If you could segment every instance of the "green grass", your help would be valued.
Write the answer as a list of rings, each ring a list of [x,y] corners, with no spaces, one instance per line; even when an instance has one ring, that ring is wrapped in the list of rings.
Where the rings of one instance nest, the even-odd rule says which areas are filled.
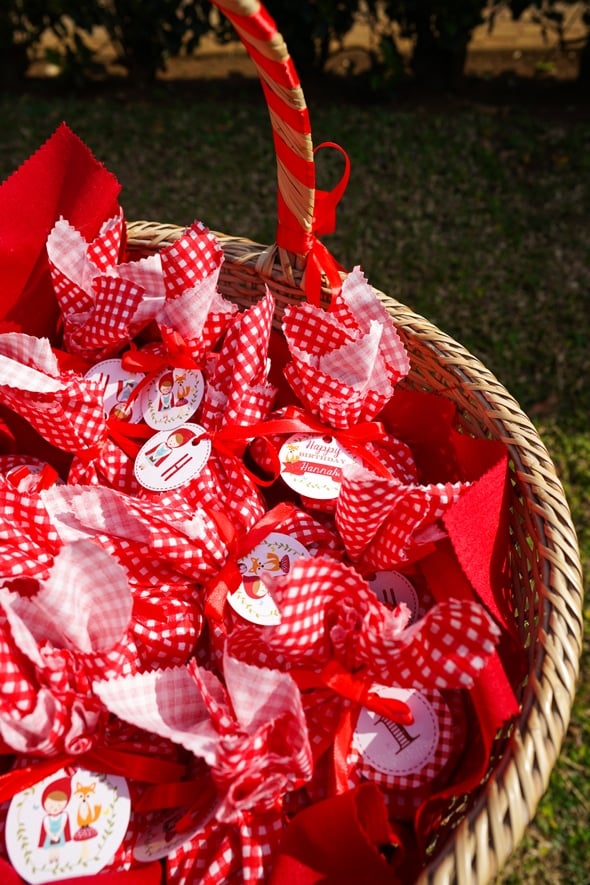
[[[338,213],[338,230],[326,242],[346,268],[360,263],[374,286],[405,302],[459,340],[484,361],[536,421],[566,487],[586,573],[590,564],[590,311],[590,123],[564,107],[560,113],[543,114],[507,105],[498,108],[455,101],[438,109],[327,100],[319,96],[311,108],[314,141],[335,140],[348,151],[352,164],[352,178]],[[235,95],[195,83],[176,93],[161,85],[150,98],[132,101],[124,92],[95,90],[91,97],[58,95],[42,89],[18,96],[0,96],[0,179],[11,173],[64,119],[124,185],[121,198],[127,217],[188,224],[196,217],[215,229],[269,243],[275,235],[275,175],[268,117],[256,83]],[[505,883],[587,883],[590,852],[590,690],[587,677],[588,645],[586,641],[579,691],[563,752],[533,824],[499,880]],[[319,159],[320,187],[334,180],[338,158]]]

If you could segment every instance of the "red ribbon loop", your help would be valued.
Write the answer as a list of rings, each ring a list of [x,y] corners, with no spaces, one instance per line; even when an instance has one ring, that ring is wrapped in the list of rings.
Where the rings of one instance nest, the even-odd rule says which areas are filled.
[[[279,247],[306,258],[304,285],[307,300],[314,305],[319,306],[324,275],[333,294],[340,291],[344,270],[324,244],[319,241],[318,236],[334,232],[336,225],[336,207],[346,188],[350,174],[350,161],[344,150],[335,143],[327,142],[315,149],[314,153],[321,148],[330,147],[339,151],[345,159],[344,173],[335,188],[330,191],[314,190],[314,213],[311,230],[307,231],[302,228],[279,194],[276,242]],[[289,152],[280,140],[276,140],[275,146],[280,160],[288,168],[292,168],[292,161]],[[313,181],[313,164],[309,163],[311,170],[306,170]]]
[[[391,721],[404,725],[413,724],[413,715],[408,705],[397,699],[382,697],[372,690],[373,680],[367,679],[361,671],[354,673],[347,670],[336,661],[332,660],[325,665],[321,671],[317,672],[305,669],[289,671],[301,691],[317,688],[327,688],[345,699],[353,702],[352,707],[348,707],[343,710],[332,745],[333,778],[336,792],[344,792],[348,787],[348,756],[355,726],[359,711],[363,707]]]
[[[386,436],[385,428],[381,422],[372,421],[364,422],[345,429],[335,429],[327,426],[314,416],[295,406],[289,406],[285,410],[283,417],[272,419],[252,425],[229,425],[216,432],[212,438],[213,444],[225,453],[236,456],[236,451],[232,450],[231,443],[244,442],[251,439],[264,438],[283,434],[310,433],[333,436],[348,452],[360,459],[378,475],[388,478],[392,475],[379,458],[366,448],[366,443],[378,441]],[[256,480],[262,485],[262,481]]]
[[[94,771],[121,776],[129,779],[156,784],[179,778],[185,773],[185,766],[160,759],[152,755],[148,756],[109,748],[98,748],[79,755],[63,754],[46,759],[41,759],[25,767],[12,770],[0,776],[0,804],[10,799],[18,793],[33,786],[62,768],[73,766],[84,768]]]
[[[142,446],[144,441],[150,438],[154,433],[154,429],[143,423],[134,423],[126,422],[111,414],[107,420],[108,434],[115,443],[131,458],[135,458]]]
[[[332,660],[325,665],[321,671],[317,672],[303,669],[290,671],[290,675],[294,678],[301,690],[313,688],[328,688],[338,695],[402,725],[412,724],[414,719],[410,708],[405,702],[391,698],[382,697],[372,690],[373,680],[367,679],[363,672],[353,673],[347,670],[336,661]]]
[[[289,406],[285,409],[282,417],[271,419],[251,425],[227,425],[216,432],[215,439],[223,442],[244,441],[260,437],[307,432],[333,436],[343,445],[357,445],[361,443],[380,440],[384,438],[386,434],[384,426],[381,422],[372,421],[364,422],[345,429],[335,429],[324,424],[316,417],[296,406]]]
[[[326,148],[332,148],[339,152],[344,159],[345,163],[344,171],[338,183],[331,191],[315,189],[314,215],[313,230],[316,235],[320,236],[333,233],[336,228],[336,208],[343,196],[350,178],[350,160],[345,150],[339,145],[333,142],[325,142],[314,148],[314,156],[319,151]]]
[[[169,327],[162,327],[161,331],[164,353],[157,353],[138,349],[133,345],[123,355],[121,359],[122,368],[128,372],[155,375],[167,368],[177,368],[199,370],[200,366],[195,360],[184,338],[175,330]]]

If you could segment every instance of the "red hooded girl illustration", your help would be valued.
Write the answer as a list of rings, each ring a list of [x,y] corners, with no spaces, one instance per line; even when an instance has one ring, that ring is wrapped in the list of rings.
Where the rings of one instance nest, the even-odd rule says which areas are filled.
[[[60,846],[64,845],[71,838],[69,818],[66,808],[71,797],[71,781],[69,777],[63,776],[51,782],[45,787],[41,799],[41,804],[45,813],[43,817],[39,841],[39,846],[48,849],[51,853],[58,852]]]
[[[166,410],[174,407],[175,405],[173,392],[174,384],[174,376],[172,371],[168,371],[163,374],[159,380],[157,386],[158,386],[159,398],[158,411]]]

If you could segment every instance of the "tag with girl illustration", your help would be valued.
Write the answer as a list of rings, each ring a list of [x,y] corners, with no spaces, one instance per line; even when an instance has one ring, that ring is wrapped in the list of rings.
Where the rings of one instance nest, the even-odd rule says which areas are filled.
[[[13,867],[25,881],[33,884],[85,875],[94,875],[110,862],[125,836],[130,816],[129,792],[124,778],[89,772],[83,769],[62,769],[13,797],[7,813],[5,835],[8,854]]]
[[[180,487],[196,477],[201,472],[209,457],[211,450],[211,442],[205,436],[205,430],[200,425],[187,423],[172,430],[162,430],[147,441],[136,456],[134,469],[136,478],[142,486],[152,491],[166,491]]]
[[[169,368],[164,370],[147,385],[142,395],[142,407],[144,419],[149,426],[157,430],[172,429],[181,425],[190,419],[198,407],[202,399],[204,391],[204,381],[201,371],[190,369]]]

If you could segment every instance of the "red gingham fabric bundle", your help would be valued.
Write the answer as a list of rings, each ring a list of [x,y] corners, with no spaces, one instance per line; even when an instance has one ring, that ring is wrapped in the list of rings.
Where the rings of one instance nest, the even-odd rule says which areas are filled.
[[[80,537],[92,536],[124,565],[132,586],[141,585],[156,587],[166,584],[184,585],[187,581],[204,583],[213,576],[224,562],[226,553],[225,544],[218,534],[215,520],[201,508],[190,506],[179,496],[158,502],[135,498],[104,487],[65,486],[61,485],[42,492],[43,502],[53,517],[62,540],[73,541]]]
[[[281,624],[256,630],[244,625],[230,638],[229,646],[233,654],[243,660],[291,670],[296,667],[310,667],[316,671],[334,661],[351,673],[359,673],[375,682],[430,688],[469,688],[494,648],[500,632],[488,614],[477,604],[470,605],[451,600],[434,607],[417,623],[408,627],[409,613],[404,604],[393,609],[378,601],[366,583],[352,567],[333,560],[318,557],[297,562],[288,574],[277,578],[273,586],[273,596],[281,611]]]
[[[59,303],[64,325],[64,345],[67,350],[95,363],[117,352],[154,319],[164,299],[164,288],[160,256],[154,256],[124,265],[118,263],[124,224],[123,212],[105,222],[95,239],[88,243],[64,218],[58,221],[48,237],[47,249],[55,293]]]
[[[225,424],[251,425],[267,417],[278,391],[268,382],[269,365],[267,356],[274,309],[274,299],[268,290],[266,296],[251,308],[235,316],[229,326],[221,348],[209,364],[207,374],[207,387],[200,414],[200,420],[208,430],[218,430]]]
[[[134,608],[129,630],[136,646],[139,667],[161,667],[184,663],[189,658],[202,630],[203,612],[199,598],[200,588],[217,573],[227,557],[226,544],[219,536],[215,521],[202,510],[190,508],[181,498],[167,505],[139,500],[102,487],[59,486],[43,492],[43,500],[64,544],[89,536],[125,568],[128,583],[133,592]]]
[[[384,307],[380,305],[372,289],[360,269],[356,268],[344,280],[341,291],[333,300],[329,314],[308,304],[288,307],[285,312],[283,328],[292,361],[285,368],[285,374],[295,393],[311,412],[318,415],[328,425],[335,428],[345,428],[374,417],[392,397],[395,384],[409,372],[408,357]]]
[[[126,453],[110,439],[103,404],[103,392],[98,381],[84,378],[76,372],[69,370],[62,371],[47,339],[40,339],[17,332],[0,335],[0,365],[2,369],[0,388],[0,403],[26,419],[43,439],[58,450],[74,455],[71,480],[94,484],[111,484],[124,491],[137,492],[138,485],[133,476],[133,465]]]
[[[0,474],[0,564],[4,581],[44,578],[48,577],[48,570],[61,545],[58,533],[36,490],[28,491],[11,481],[9,469],[8,475]],[[12,457],[9,463],[14,463]]]
[[[213,233],[197,221],[157,255],[132,260],[125,254],[124,219],[112,187],[99,216],[64,218],[61,199],[48,212],[34,259],[52,285],[58,311],[48,311],[43,329],[16,309],[0,332],[0,732],[4,774],[0,776],[0,812],[8,859],[26,882],[31,875],[17,818],[33,790],[32,816],[45,804],[46,779],[92,774],[97,791],[113,776],[128,780],[128,818],[94,875],[132,877],[138,871],[172,885],[195,883],[313,881],[319,868],[347,882],[360,865],[377,881],[407,882],[411,864],[456,798],[481,780],[495,735],[516,712],[503,591],[508,570],[495,554],[506,528],[502,509],[507,460],[502,446],[457,432],[453,409],[441,398],[404,389],[409,357],[386,311],[359,267],[345,276],[328,312],[307,303],[285,309],[281,339],[272,328],[276,305],[269,289],[251,308],[240,312],[217,288],[224,255]],[[187,448],[162,470],[190,462],[190,447],[208,446],[196,473],[177,485],[145,481],[140,458],[161,459],[158,424],[149,424],[144,399],[164,371],[190,370],[203,392],[184,415]],[[91,373],[106,357],[132,376],[140,417],[107,415],[105,383]],[[108,833],[98,814],[86,828],[89,849]],[[296,449],[301,439],[329,452],[328,462],[316,461]],[[377,748],[390,739],[403,751],[401,768]],[[75,166],[95,165],[74,139]],[[332,463],[333,442],[348,456]],[[307,470],[317,483],[292,483]],[[49,857],[34,844],[35,864]],[[334,845],[335,826],[347,839]]]
[[[107,677],[135,671],[136,652],[128,632],[132,601],[124,570],[112,558],[90,541],[80,541],[62,549],[56,557],[48,579],[39,581],[40,587],[36,594],[27,598],[4,588],[0,589],[0,606],[2,610],[2,672],[11,674],[10,680],[3,682],[2,692],[4,700],[0,717],[0,735],[7,746],[22,754],[52,755],[58,752],[80,752],[92,745],[95,735],[100,729],[101,709],[89,686],[99,673]]]
[[[348,556],[362,568],[375,569],[396,568],[419,557],[421,547],[436,538],[436,525],[449,507],[457,500],[468,486],[460,483],[436,483],[425,485],[403,482],[392,476],[388,479],[379,477],[362,467],[355,465],[350,467],[343,482],[336,510],[336,520],[340,534],[344,541]]]
[[[295,684],[290,677],[278,671],[251,667],[225,656],[223,669],[224,685],[212,674],[193,663],[186,668],[130,678],[114,679],[95,685],[96,692],[110,710],[145,729],[175,741],[206,761],[217,789],[217,806],[214,819],[169,858],[168,865],[172,880],[218,882],[241,876],[248,881],[264,881],[267,875],[266,860],[272,853],[282,825],[281,796],[299,787],[311,777],[311,755],[300,697]]]
[[[216,238],[202,223],[197,221],[172,245],[162,250],[160,254],[166,299],[164,306],[158,316],[158,321],[163,325],[174,329],[182,336],[196,363],[200,363],[208,357],[222,337],[238,307],[222,297],[217,287],[223,256],[222,251]]]

